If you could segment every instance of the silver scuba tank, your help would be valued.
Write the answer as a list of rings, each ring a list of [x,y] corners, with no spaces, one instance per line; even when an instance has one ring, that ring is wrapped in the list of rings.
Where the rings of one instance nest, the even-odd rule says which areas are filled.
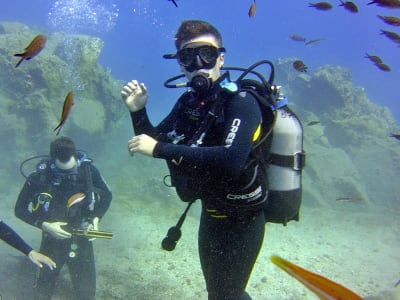
[[[301,202],[301,177],[302,169],[305,164],[305,154],[303,150],[303,131],[301,123],[297,116],[285,105],[276,109],[275,123],[272,132],[272,141],[270,151],[270,158],[268,162],[267,174],[269,183],[269,203],[266,212],[267,221],[274,222],[281,221],[284,225],[287,221],[294,220],[298,220],[298,215]]]

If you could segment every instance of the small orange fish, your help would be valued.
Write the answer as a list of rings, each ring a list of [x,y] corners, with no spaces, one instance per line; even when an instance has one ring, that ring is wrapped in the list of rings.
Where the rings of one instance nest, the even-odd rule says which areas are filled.
[[[398,33],[390,31],[385,30],[381,30],[381,34],[384,35],[394,42],[400,44],[400,35]]]
[[[294,34],[290,36],[290,40],[291,39],[294,41],[305,42],[306,40],[306,38],[302,36],[297,34]]]
[[[379,69],[386,72],[390,72],[391,70],[390,66],[384,63],[375,63],[375,66],[379,67],[377,68]]]
[[[85,200],[86,195],[83,193],[78,193],[74,194],[68,199],[67,204],[67,208],[69,208],[75,204],[81,202],[84,198]]]
[[[385,16],[377,15],[377,17],[381,19],[384,22],[389,25],[396,26],[400,26],[400,18],[392,16]]]
[[[15,67],[17,67],[21,64],[23,60],[29,60],[33,58],[34,56],[38,55],[45,46],[47,39],[47,37],[43,35],[39,34],[40,35],[37,35],[25,49],[25,52],[16,54],[13,56],[21,57],[19,61],[17,63]]]
[[[367,58],[371,61],[376,64],[383,63],[383,61],[379,56],[375,55],[370,55],[367,53],[366,52],[365,58]]]
[[[364,201],[364,199],[360,197],[350,196],[341,196],[336,198],[336,201],[351,202],[355,202]]]
[[[374,0],[370,2],[366,5],[377,4],[377,6],[391,8],[400,8],[400,1],[398,0]]]
[[[74,94],[71,92],[69,92],[66,97],[64,101],[62,113],[60,122],[57,126],[53,131],[57,131],[56,134],[57,135],[58,135],[69,115],[74,104]]]
[[[341,0],[340,0],[341,2],[342,3],[338,5],[341,6],[342,6],[347,10],[353,13],[358,13],[359,10],[357,6],[354,2],[349,1],[345,1],[345,2]]]
[[[256,1],[254,0],[249,9],[248,14],[250,18],[254,17],[256,13],[257,8],[256,3]]]
[[[282,258],[274,255],[270,258],[273,263],[280,268],[299,281],[323,300],[343,299],[344,300],[362,300],[365,299],[354,292],[340,284],[320,275],[305,269]]]
[[[306,42],[305,41],[305,45],[309,45],[320,42],[326,39],[322,38],[319,38],[317,39],[313,39]]]
[[[377,17],[387,24],[389,25],[396,26],[400,26],[400,18],[388,16],[383,16],[377,15]]]
[[[307,123],[307,126],[313,126],[321,123],[319,122],[321,121],[309,121],[311,122]]]
[[[293,65],[294,69],[300,72],[307,72],[308,68],[301,60],[297,60],[293,62]]]
[[[309,3],[308,7],[312,7],[317,9],[319,10],[326,11],[332,9],[333,6],[328,2],[320,2],[316,3]]]

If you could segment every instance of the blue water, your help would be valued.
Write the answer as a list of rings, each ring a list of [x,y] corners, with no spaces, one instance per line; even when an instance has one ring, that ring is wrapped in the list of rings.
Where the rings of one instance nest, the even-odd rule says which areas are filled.
[[[247,13],[252,1],[248,0],[235,1],[229,0],[177,0],[178,9],[168,0],[63,0],[59,1],[47,0],[8,0],[3,2],[0,12],[0,21],[19,21],[43,31],[51,32],[62,31],[95,35],[106,41],[100,63],[110,69],[114,77],[126,81],[135,78],[146,83],[152,96],[149,106],[155,118],[161,118],[173,104],[179,91],[166,91],[162,84],[165,79],[179,73],[178,65],[173,61],[163,60],[162,54],[174,52],[174,34],[181,21],[185,19],[203,19],[211,22],[221,31],[227,51],[225,65],[246,66],[260,59],[268,59],[275,61],[280,58],[295,57],[302,59],[309,68],[310,73],[327,64],[340,65],[351,70],[355,85],[364,87],[371,101],[389,107],[395,117],[400,120],[400,98],[398,86],[400,82],[400,47],[379,33],[381,29],[400,33],[400,29],[383,23],[376,15],[396,16],[400,18],[400,10],[380,8],[374,5],[366,5],[369,1],[354,1],[360,9],[359,14],[353,14],[338,5],[339,1],[330,1],[335,7],[329,11],[320,11],[308,7],[308,1],[296,1],[282,0],[276,1],[258,0],[255,18],[249,18]],[[382,72],[364,57],[365,53],[379,55],[391,68],[392,72]],[[288,37],[293,34],[299,34],[309,39],[324,38],[322,42],[307,46],[302,43],[293,41]]]

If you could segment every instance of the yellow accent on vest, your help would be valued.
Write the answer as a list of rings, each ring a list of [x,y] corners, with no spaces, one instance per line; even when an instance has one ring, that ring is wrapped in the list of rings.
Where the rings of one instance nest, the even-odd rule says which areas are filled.
[[[253,135],[253,142],[257,141],[261,134],[261,124],[259,124],[256,130]]]

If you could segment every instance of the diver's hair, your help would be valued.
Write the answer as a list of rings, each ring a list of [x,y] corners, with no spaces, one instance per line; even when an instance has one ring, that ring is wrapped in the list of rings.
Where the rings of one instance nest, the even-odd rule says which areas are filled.
[[[181,23],[175,36],[175,45],[178,51],[183,43],[189,40],[202,35],[210,35],[214,36],[218,44],[217,46],[222,47],[222,37],[220,33],[214,26],[209,23],[205,21],[197,20],[186,20]]]
[[[72,156],[76,157],[76,148],[74,143],[70,138],[66,137],[60,137],[53,141],[50,145],[50,156],[53,160],[57,159],[62,162],[67,162],[71,157]]]

